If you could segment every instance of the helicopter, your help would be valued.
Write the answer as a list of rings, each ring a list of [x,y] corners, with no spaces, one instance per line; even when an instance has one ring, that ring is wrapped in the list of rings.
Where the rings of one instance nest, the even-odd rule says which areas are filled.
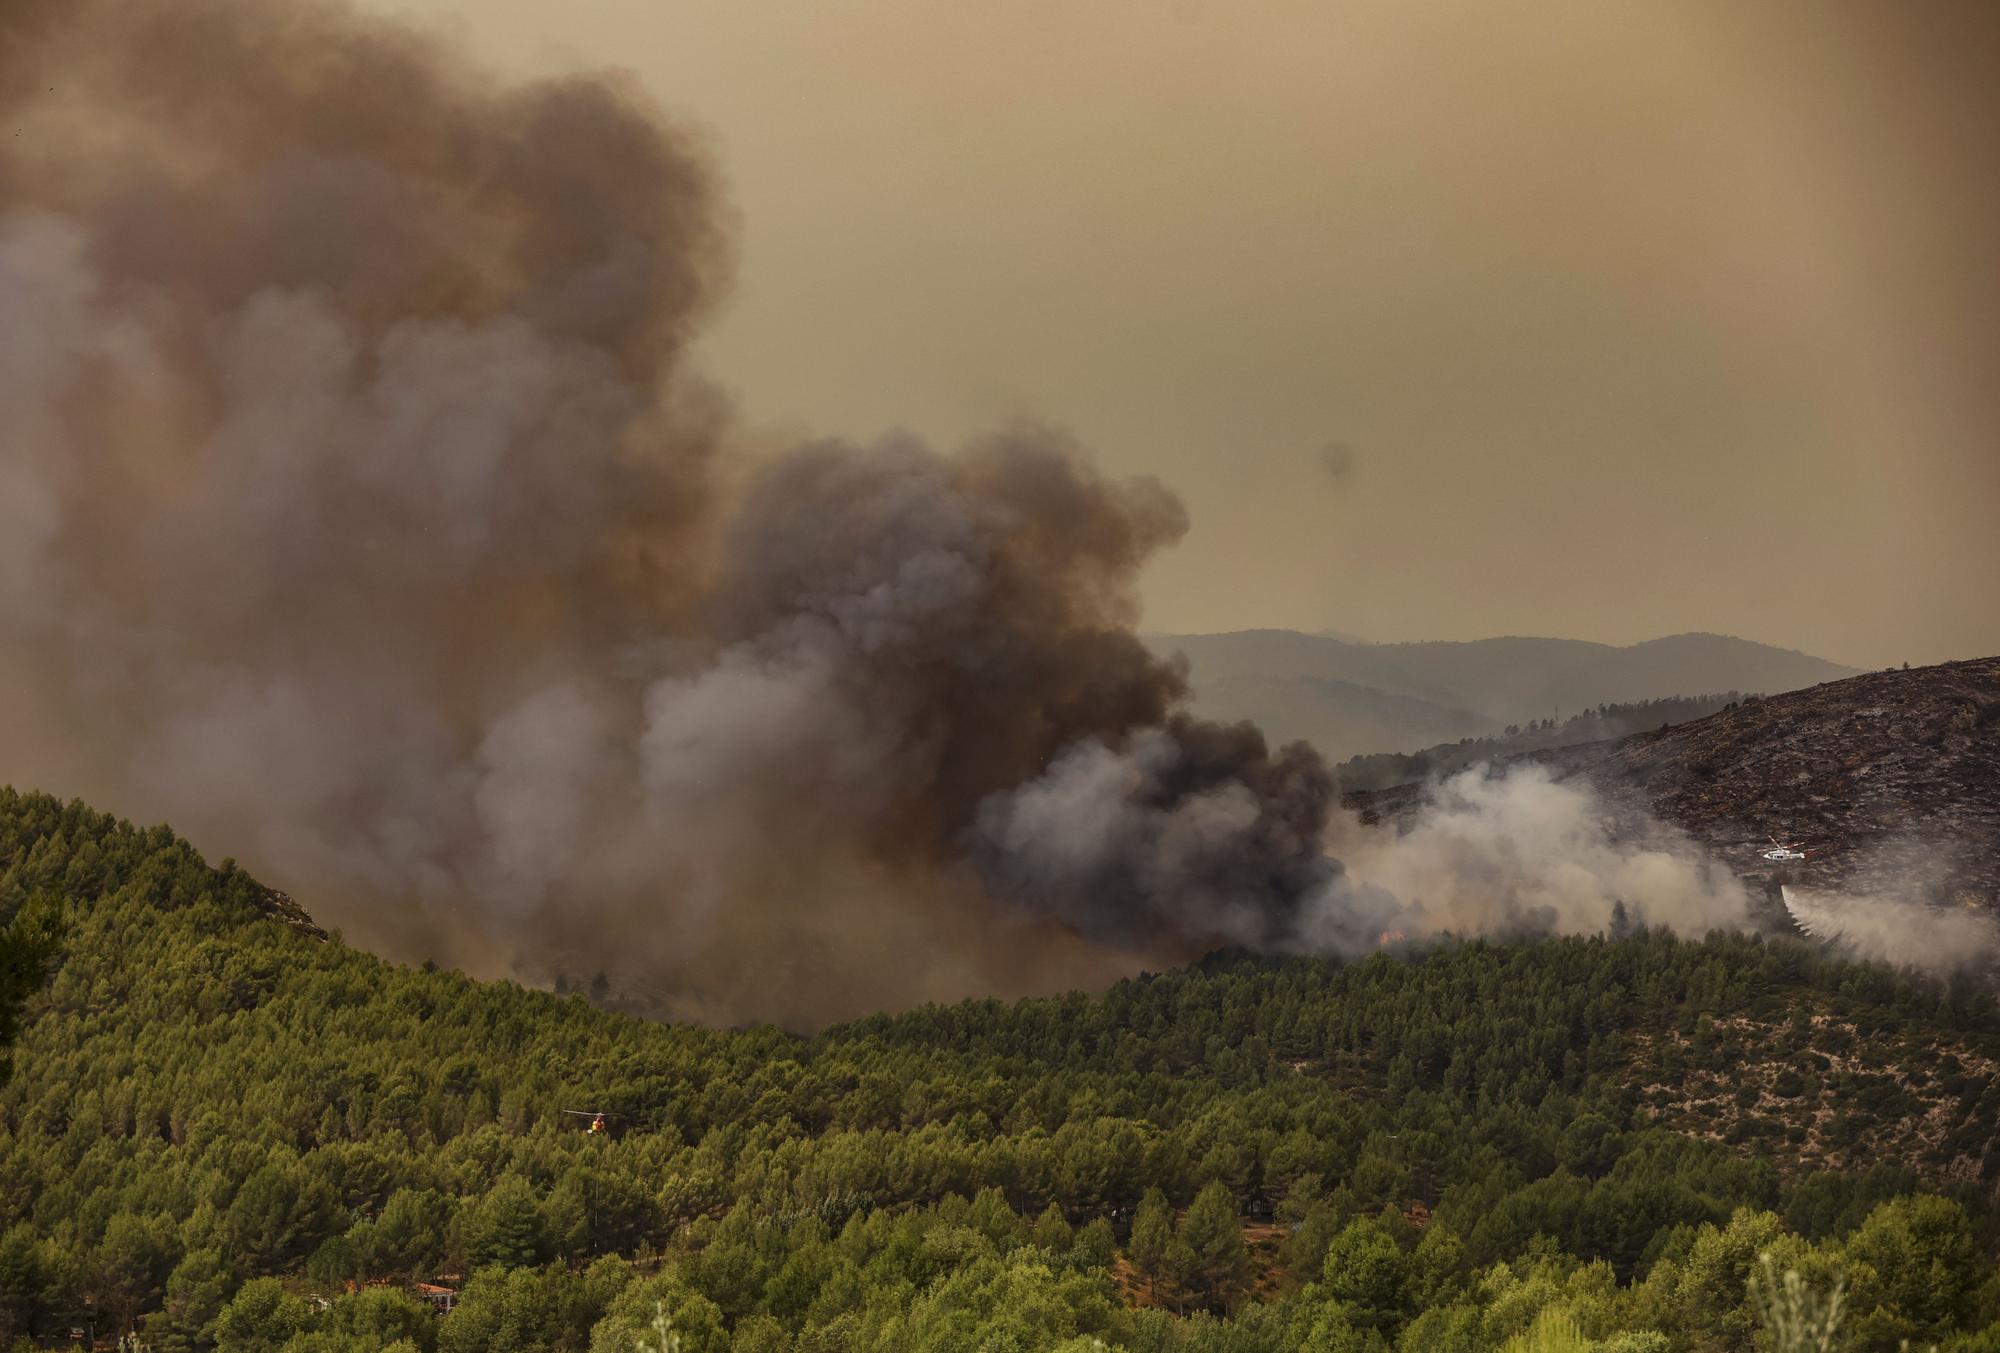
[[[609,1135],[612,1130],[611,1123],[622,1119],[623,1115],[607,1111],[586,1111],[563,1109],[562,1114],[590,1120],[583,1130],[591,1134]]]
[[[1770,848],[1761,851],[1762,859],[1778,863],[1796,862],[1807,860],[1811,851],[1802,847],[1802,843],[1780,843],[1772,836]]]

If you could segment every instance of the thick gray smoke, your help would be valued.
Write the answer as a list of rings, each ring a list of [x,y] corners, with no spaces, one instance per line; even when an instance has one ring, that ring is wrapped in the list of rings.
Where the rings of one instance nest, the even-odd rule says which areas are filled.
[[[1285,944],[1342,892],[1320,842],[1333,791],[1318,758],[1180,714],[1182,679],[1132,637],[1136,570],[1185,528],[1180,505],[1158,485],[1101,480],[1057,434],[1019,429],[946,457],[910,443],[811,446],[749,465],[731,453],[728,411],[682,364],[684,344],[727,272],[728,253],[703,153],[613,78],[494,86],[420,35],[329,5],[273,0],[11,0],[0,16],[0,632],[2,776],[172,821],[212,851],[234,851],[360,939],[530,978],[601,970],[669,1010],[805,1020],[924,997],[1056,987],[1218,942]]]
[[[1613,845],[1586,795],[1530,777],[1453,780],[1408,831],[1367,833],[1333,819],[1333,782],[1315,754],[1188,716],[1182,676],[1133,637],[1138,569],[1186,528],[1181,506],[1156,483],[1104,481],[1059,433],[1018,428],[944,456],[905,439],[746,456],[723,400],[684,367],[683,348],[728,271],[727,240],[702,153],[614,78],[494,86],[417,33],[307,0],[12,0],[0,17],[0,611],[0,776],[175,824],[212,852],[232,851],[361,941],[533,980],[606,973],[626,995],[663,1012],[806,1022],[929,998],[1059,989],[1223,944],[1347,953],[1436,932],[1598,930],[1625,899],[1647,919],[1699,929],[1741,916],[1741,892],[1678,844]],[[1352,877],[1326,853],[1332,824]]]

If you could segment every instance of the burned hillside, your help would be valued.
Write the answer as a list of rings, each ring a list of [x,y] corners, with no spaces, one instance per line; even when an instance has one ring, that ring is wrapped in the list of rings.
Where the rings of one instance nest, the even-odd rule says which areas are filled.
[[[1619,739],[1551,750],[1497,764],[1540,764],[1559,780],[1582,780],[1598,791],[1616,816],[1637,822],[1649,815],[1691,835],[1753,886],[1772,891],[1780,884],[2000,911],[2000,657],[1866,674],[1778,696],[1747,700],[1706,718]],[[1424,785],[1348,794],[1344,802],[1368,821],[1403,821],[1425,801]],[[1772,860],[1774,842],[1797,846],[1804,860]]]

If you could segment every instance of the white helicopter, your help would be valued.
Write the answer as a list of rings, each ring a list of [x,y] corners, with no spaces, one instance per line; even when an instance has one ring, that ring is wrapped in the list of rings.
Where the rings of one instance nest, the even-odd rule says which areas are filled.
[[[1761,851],[1762,858],[1768,861],[1783,863],[1804,861],[1809,857],[1810,851],[1801,847],[1803,843],[1780,843],[1772,836],[1770,848]]]

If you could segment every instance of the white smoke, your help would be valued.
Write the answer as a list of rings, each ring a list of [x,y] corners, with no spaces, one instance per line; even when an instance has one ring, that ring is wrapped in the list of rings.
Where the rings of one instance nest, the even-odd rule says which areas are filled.
[[[1629,814],[1615,814],[1591,788],[1577,781],[1556,781],[1545,768],[1529,764],[1496,772],[1482,764],[1431,786],[1420,809],[1404,823],[1366,826],[1350,814],[1335,822],[1332,846],[1347,868],[1341,896],[1304,933],[1329,947],[1347,947],[1345,936],[1356,914],[1373,914],[1383,934],[1412,940],[1443,934],[1474,935],[1590,934],[1610,930],[1621,903],[1629,923],[1668,928],[1690,936],[1744,925],[1749,914],[1749,896],[1739,880],[1690,838],[1657,821],[1634,822]],[[1357,899],[1372,891],[1373,906],[1362,906]]]
[[[1838,893],[1786,885],[1781,889],[1785,908],[1802,931],[1864,957],[1896,965],[1945,970],[1990,961],[2000,954],[2000,928],[1990,916],[1963,909],[1939,907],[1891,896]]]

